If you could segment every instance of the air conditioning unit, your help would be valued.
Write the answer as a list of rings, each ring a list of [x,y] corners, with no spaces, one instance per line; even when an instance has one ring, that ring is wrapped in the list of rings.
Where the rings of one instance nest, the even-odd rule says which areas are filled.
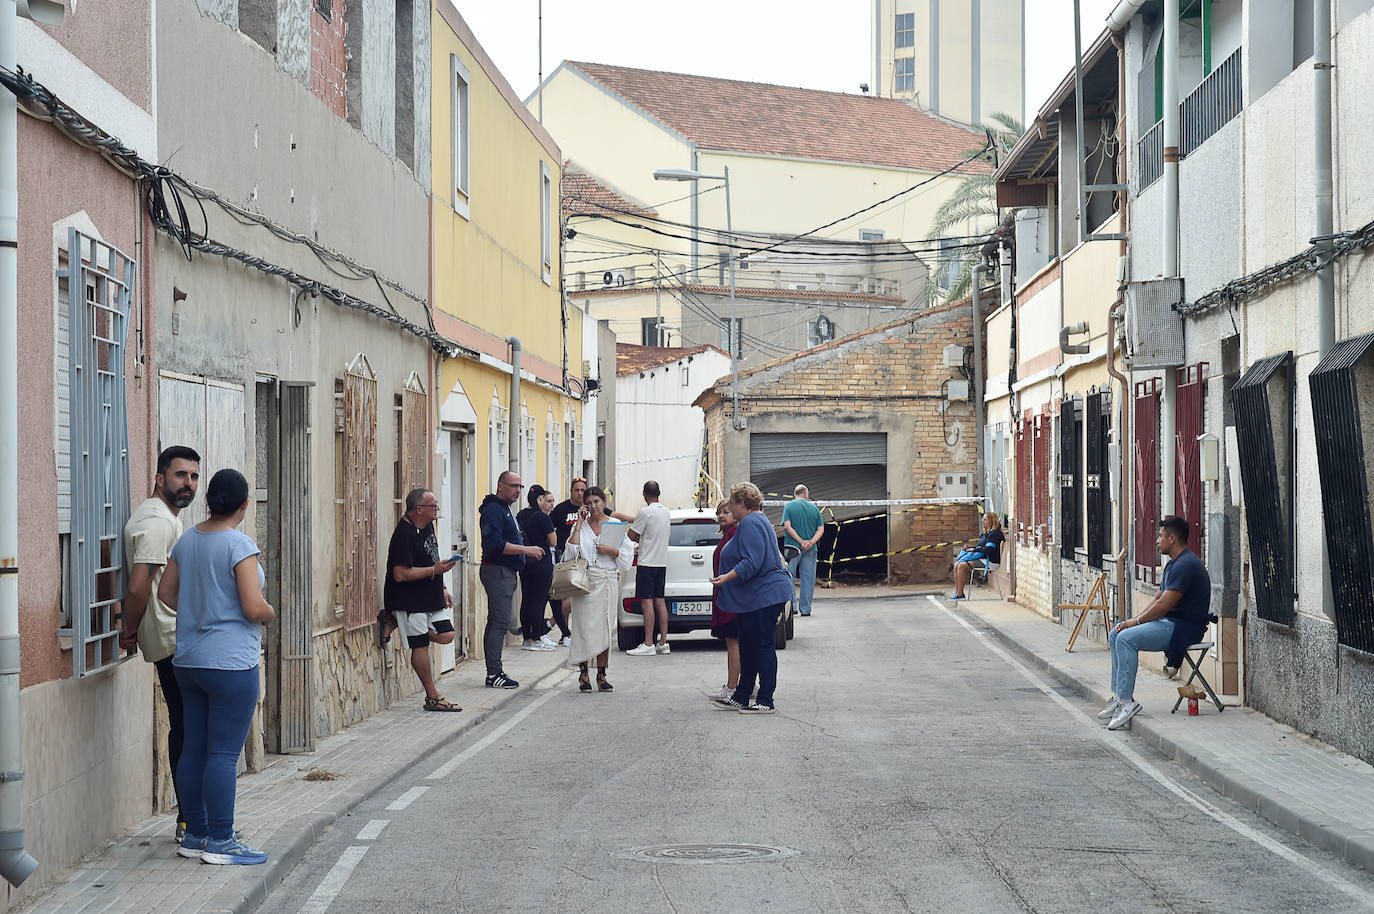
[[[608,270],[603,273],[602,279],[604,287],[621,287],[625,286],[629,278],[626,271],[622,270]]]
[[[1168,278],[1127,283],[1126,304],[1127,349],[1131,367],[1135,369],[1156,369],[1181,367],[1185,362],[1185,352],[1182,316],[1173,307],[1183,301],[1183,280],[1179,278]]]

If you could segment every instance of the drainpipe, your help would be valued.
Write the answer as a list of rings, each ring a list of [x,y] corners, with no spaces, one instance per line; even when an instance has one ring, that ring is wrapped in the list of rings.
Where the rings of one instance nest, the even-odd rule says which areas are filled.
[[[1090,341],[1071,345],[1068,341],[1069,336],[1089,333],[1089,324],[1085,321],[1080,321],[1068,326],[1061,327],[1059,335],[1059,346],[1062,353],[1067,354],[1087,354],[1090,350]]]
[[[1313,91],[1314,115],[1315,244],[1320,256],[1329,258],[1334,230],[1333,205],[1332,133],[1331,21],[1329,0],[1317,0],[1313,4],[1313,58],[1314,78]],[[1317,273],[1317,308],[1319,355],[1324,357],[1335,343],[1335,296],[1333,264],[1328,260]],[[1322,610],[1331,617],[1334,606],[1325,536],[1319,536],[1323,580],[1322,595]]]
[[[0,874],[13,886],[19,886],[39,865],[26,851],[23,824],[23,759],[21,744],[18,547],[18,440],[17,219],[17,112],[15,95],[0,89]],[[16,31],[17,7],[14,0],[0,0],[0,64],[12,71],[16,65]]]
[[[508,427],[508,469],[512,472],[518,473],[520,469],[520,444],[522,417],[520,412],[521,364],[522,349],[520,340],[513,335],[506,339],[510,347],[511,377],[511,396]]]
[[[1084,98],[1083,81],[1080,0],[1073,0],[1075,62],[1074,67],[1075,89],[1076,168],[1077,192],[1077,243],[1081,245],[1087,240],[1086,143],[1084,117]]]
[[[1115,556],[1117,593],[1116,618],[1125,618],[1130,601],[1126,581],[1126,574],[1131,546],[1130,534],[1133,529],[1126,470],[1133,448],[1131,424],[1133,407],[1132,390],[1128,377],[1116,367],[1118,335],[1124,352],[1124,293],[1129,275],[1127,240],[1119,240],[1118,295],[1108,312],[1109,347],[1107,366],[1110,377],[1119,383],[1120,394],[1115,400],[1117,414],[1115,438],[1119,459],[1115,477],[1116,501],[1118,508],[1118,551]],[[1124,42],[1118,34],[1112,34],[1112,41],[1118,56],[1118,92],[1126,85],[1125,49]],[[1118,190],[1118,208],[1121,215],[1121,234],[1129,238],[1129,208],[1126,193]],[[1117,120],[1118,149],[1126,150],[1126,120],[1124,116]],[[1118,157],[1116,168],[1116,182],[1123,185],[1126,180],[1126,163],[1124,155]]]
[[[1178,52],[1179,0],[1165,0],[1163,39],[1164,64],[1163,69],[1163,252],[1162,275],[1167,278],[1179,277],[1179,135]],[[1162,511],[1166,517],[1176,512],[1175,474],[1177,448],[1175,416],[1177,397],[1177,375],[1174,369],[1164,369],[1164,396],[1161,419],[1161,477]]]
[[[984,512],[993,509],[987,494],[984,461],[984,446],[983,349],[982,283],[979,275],[990,269],[986,264],[976,263],[972,270],[972,323],[974,368],[973,373],[973,390],[976,467],[977,493],[985,499]]]

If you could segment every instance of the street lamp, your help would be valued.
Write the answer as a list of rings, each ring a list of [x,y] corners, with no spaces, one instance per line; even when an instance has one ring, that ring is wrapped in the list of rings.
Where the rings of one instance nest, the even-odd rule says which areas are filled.
[[[738,352],[742,345],[742,334],[736,314],[736,264],[737,256],[734,250],[733,240],[729,173],[728,166],[724,166],[722,175],[711,175],[690,169],[675,168],[655,170],[652,177],[661,181],[680,181],[719,180],[724,182],[727,229],[726,236],[729,249],[729,290],[730,308],[729,331],[727,335],[731,350],[730,354],[732,365],[732,426],[741,431],[745,425],[739,409],[738,394]]]

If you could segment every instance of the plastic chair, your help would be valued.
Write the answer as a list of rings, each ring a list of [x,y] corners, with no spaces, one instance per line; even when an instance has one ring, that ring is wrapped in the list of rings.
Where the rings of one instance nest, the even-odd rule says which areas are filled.
[[[995,574],[1000,565],[999,563],[993,563],[984,557],[981,565],[975,563],[971,571],[971,579],[974,584],[979,583],[980,574],[982,586],[988,586],[988,579],[991,574],[999,593],[999,599],[1004,599],[1000,577]]]

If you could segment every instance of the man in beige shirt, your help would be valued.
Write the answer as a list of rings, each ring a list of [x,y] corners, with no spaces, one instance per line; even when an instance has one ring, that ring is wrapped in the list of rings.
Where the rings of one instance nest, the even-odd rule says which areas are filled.
[[[125,558],[128,568],[128,586],[123,602],[123,630],[118,642],[123,651],[140,650],[145,660],[154,664],[169,713],[168,756],[174,779],[183,744],[182,696],[172,667],[176,646],[176,614],[157,598],[157,589],[171,550],[183,532],[179,511],[193,501],[198,487],[200,455],[190,447],[174,446],[166,449],[159,455],[153,496],[145,500],[131,515],[123,530]],[[181,840],[185,819],[178,800],[177,840]]]

